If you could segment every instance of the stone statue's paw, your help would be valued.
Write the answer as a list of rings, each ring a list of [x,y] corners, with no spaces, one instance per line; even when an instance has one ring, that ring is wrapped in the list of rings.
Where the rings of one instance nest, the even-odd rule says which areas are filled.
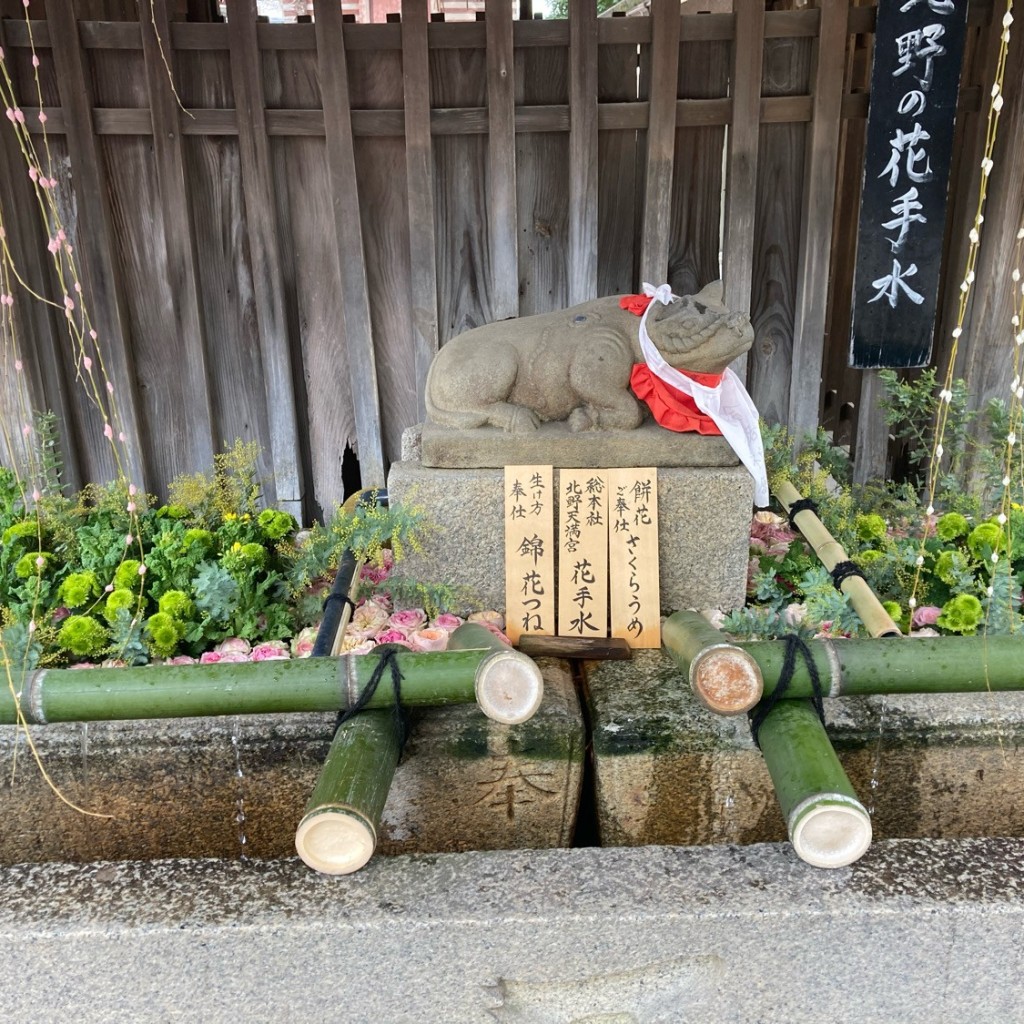
[[[533,411],[523,406],[515,406],[513,410],[507,430],[512,433],[529,433],[538,429],[541,421]]]
[[[569,428],[571,432],[581,432],[593,429],[598,425],[596,417],[586,406],[580,406],[573,410],[568,419]]]

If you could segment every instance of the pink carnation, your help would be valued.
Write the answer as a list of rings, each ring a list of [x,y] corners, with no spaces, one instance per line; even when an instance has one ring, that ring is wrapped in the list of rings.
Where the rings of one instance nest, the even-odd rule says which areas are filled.
[[[310,626],[303,629],[291,640],[291,653],[294,658],[305,658],[311,656],[316,641],[318,630],[318,626]]]
[[[915,628],[933,626],[937,621],[942,612],[942,608],[935,606],[922,606],[914,610],[912,618],[912,627]]]
[[[426,614],[422,608],[409,608],[393,612],[388,621],[388,626],[393,629],[397,629],[407,634],[420,629],[426,625]]]
[[[224,640],[213,649],[218,654],[238,653],[247,656],[251,653],[251,646],[247,640],[239,637],[232,637]]]
[[[430,628],[440,629],[450,633],[463,624],[464,620],[459,616],[449,613],[441,613],[430,624]]]
[[[258,662],[270,660],[290,660],[291,655],[287,644],[279,640],[271,640],[256,645],[251,652],[249,661]]]
[[[418,651],[442,651],[446,649],[448,644],[449,634],[446,630],[438,628],[424,628],[411,632],[408,638],[413,650]]]
[[[191,665],[197,663],[197,659],[187,655],[179,655],[164,660],[163,664],[168,665]]]

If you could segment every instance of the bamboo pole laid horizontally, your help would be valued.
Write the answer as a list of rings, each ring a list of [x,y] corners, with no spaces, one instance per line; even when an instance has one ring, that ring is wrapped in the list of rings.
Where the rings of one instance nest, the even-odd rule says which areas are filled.
[[[990,635],[963,637],[953,636],[913,638],[901,643],[881,643],[873,639],[814,639],[806,641],[825,697],[878,694],[944,693],[1024,690],[1024,638],[1020,635]],[[786,654],[785,640],[732,642],[694,611],[673,613],[663,626],[663,643],[687,677],[698,699],[710,709],[722,714],[735,714],[753,707],[762,697],[774,693]],[[805,699],[814,695],[810,672],[802,659],[797,659],[785,697]]]
[[[886,611],[866,581],[861,576],[853,575],[842,580],[839,590],[844,593],[864,624],[865,628],[871,637],[899,637],[903,635],[897,624]],[[792,522],[808,542],[828,571],[832,572],[839,563],[850,561],[849,557],[841,545],[830,534],[814,511],[805,508],[792,516]],[[775,495],[788,512],[802,497],[793,485],[787,481],[782,481],[775,488]]]
[[[71,670],[44,669],[27,673],[15,682],[23,715],[29,725],[54,722],[334,711],[352,706],[364,689],[379,659],[373,654],[224,664]],[[402,676],[402,704],[439,705],[474,702],[480,694],[485,714],[523,713],[539,704],[543,681],[534,661],[517,653],[515,670],[499,652],[487,648],[425,653],[400,650],[395,657]],[[0,724],[18,723],[14,694],[5,688],[0,691]],[[390,707],[394,699],[390,676],[386,674],[367,707]]]
[[[834,868],[847,866],[863,855],[870,845],[872,834],[871,817],[857,797],[833,749],[827,733],[809,700],[785,700],[777,703],[766,715],[760,727],[758,738],[794,850],[801,859],[815,867]]]

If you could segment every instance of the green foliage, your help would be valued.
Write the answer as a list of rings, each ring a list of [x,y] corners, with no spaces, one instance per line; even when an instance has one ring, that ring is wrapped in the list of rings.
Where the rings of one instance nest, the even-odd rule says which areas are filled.
[[[190,510],[192,521],[197,525],[210,529],[217,527],[228,517],[257,517],[262,490],[258,467],[260,447],[256,441],[245,442],[238,438],[229,449],[214,456],[213,474],[200,473],[176,477],[169,487],[170,505],[181,506]]]
[[[433,584],[399,576],[389,576],[377,589],[385,590],[391,595],[396,607],[419,607],[424,609],[429,620],[442,613],[456,610],[461,612],[475,604],[472,593],[469,588],[453,584]]]
[[[62,492],[63,459],[58,441],[59,423],[57,416],[51,410],[34,416],[34,454],[38,464],[38,469],[42,491],[53,496]]]
[[[108,651],[111,656],[120,659],[130,666],[145,665],[149,660],[149,649],[143,637],[144,623],[141,618],[135,617],[126,609],[119,609],[110,624],[111,640]]]
[[[229,572],[215,563],[205,563],[199,567],[199,571],[192,582],[196,608],[209,620],[216,623],[226,623],[230,618],[238,602],[239,585]]]

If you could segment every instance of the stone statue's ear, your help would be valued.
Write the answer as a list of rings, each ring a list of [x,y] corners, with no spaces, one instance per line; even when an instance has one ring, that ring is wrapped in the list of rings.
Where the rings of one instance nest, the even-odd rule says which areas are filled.
[[[717,280],[709,283],[696,295],[692,297],[693,300],[711,308],[721,311],[725,309],[724,302],[724,286],[722,280]]]

